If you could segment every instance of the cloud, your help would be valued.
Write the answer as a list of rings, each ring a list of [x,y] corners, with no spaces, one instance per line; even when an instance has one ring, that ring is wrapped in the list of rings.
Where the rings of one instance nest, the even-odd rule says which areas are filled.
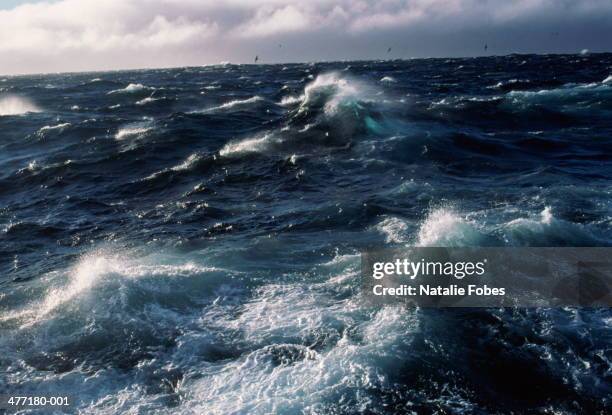
[[[35,72],[193,65],[226,61],[249,62],[256,53],[265,61],[300,61],[318,59],[370,58],[379,56],[385,45],[392,46],[398,57],[467,55],[480,53],[484,38],[495,53],[552,51],[599,50],[612,49],[612,2],[607,0],[249,0],[57,0],[52,2],[28,4],[0,12],[0,73]],[[550,32],[560,32],[559,38],[551,38]],[[287,44],[286,48],[277,48],[278,43]]]
[[[188,44],[194,41],[209,38],[217,33],[217,24],[203,20],[192,20],[187,16],[166,16],[161,8],[148,9],[144,7],[144,3],[159,3],[153,5],[158,6],[164,2],[146,2],[109,0],[94,2],[87,0],[65,0],[57,3],[47,4],[26,5],[9,11],[0,12],[0,53],[38,53],[42,55],[60,55],[67,51],[102,51],[121,49],[161,48]]]
[[[316,21],[313,21],[311,15],[301,10],[298,6],[292,5],[288,5],[280,8],[263,8],[257,11],[255,16],[250,20],[236,29],[233,33],[240,37],[264,37],[276,34],[304,31],[312,25],[316,25]]]

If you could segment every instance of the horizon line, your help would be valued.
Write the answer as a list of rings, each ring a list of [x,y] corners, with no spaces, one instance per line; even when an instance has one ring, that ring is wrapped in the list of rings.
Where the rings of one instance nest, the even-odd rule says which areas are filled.
[[[55,75],[124,72],[132,72],[156,70],[169,70],[187,68],[207,67],[216,66],[258,66],[314,64],[352,62],[366,62],[405,61],[447,59],[469,59],[488,58],[518,56],[583,56],[612,54],[612,51],[597,51],[595,52],[585,49],[583,51],[575,53],[547,52],[548,53],[527,53],[515,52],[503,54],[461,56],[453,56],[409,57],[385,59],[379,58],[369,58],[326,60],[298,61],[270,62],[238,62],[222,61],[218,63],[193,65],[128,68],[112,69],[100,69],[80,71],[34,72],[15,73],[11,74],[5,73],[0,73],[0,77],[7,78]]]

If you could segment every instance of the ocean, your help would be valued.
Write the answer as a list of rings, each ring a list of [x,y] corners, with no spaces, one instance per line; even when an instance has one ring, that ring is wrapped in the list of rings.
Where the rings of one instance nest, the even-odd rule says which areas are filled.
[[[612,311],[598,308],[440,309],[367,306],[360,296],[360,251],[374,247],[429,246],[612,246],[612,54],[584,54],[257,65],[221,65],[170,69],[0,77],[0,393],[74,397],[70,411],[91,414],[139,413],[154,414],[472,414],[507,413],[604,414],[612,408]]]

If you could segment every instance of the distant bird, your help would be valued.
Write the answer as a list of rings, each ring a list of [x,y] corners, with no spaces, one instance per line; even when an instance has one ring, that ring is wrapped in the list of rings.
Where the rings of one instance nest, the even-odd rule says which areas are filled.
[[[392,49],[390,46],[387,51],[387,53],[390,53]]]
[[[484,50],[487,51],[488,47],[488,46],[486,43],[484,46]]]
[[[282,44],[279,44],[278,47],[281,48],[282,46]]]
[[[257,63],[259,59],[258,55],[256,55],[254,59],[254,62]]]

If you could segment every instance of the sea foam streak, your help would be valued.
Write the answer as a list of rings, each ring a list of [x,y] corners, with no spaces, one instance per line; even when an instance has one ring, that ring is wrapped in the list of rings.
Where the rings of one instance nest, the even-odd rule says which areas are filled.
[[[220,151],[220,156],[229,156],[235,154],[247,153],[252,152],[257,152],[263,150],[269,142],[271,135],[267,134],[262,137],[256,138],[251,138],[240,141],[235,142],[231,142],[225,145]]]
[[[212,107],[198,112],[213,112],[219,110],[225,110],[234,108],[234,107],[246,105],[258,102],[263,100],[263,98],[259,96],[254,96],[247,99],[237,100],[233,100],[225,103],[218,106]]]

